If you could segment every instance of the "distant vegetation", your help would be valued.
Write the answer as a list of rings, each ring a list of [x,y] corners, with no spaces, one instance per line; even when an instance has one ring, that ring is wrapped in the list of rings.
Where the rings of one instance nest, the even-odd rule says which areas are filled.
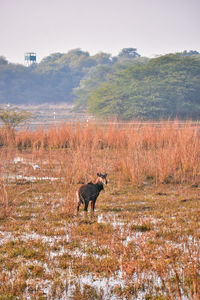
[[[99,64],[102,64],[110,62],[109,55],[103,54],[98,54],[95,56],[90,56],[88,52],[84,52],[79,49],[71,50],[67,54],[55,53],[45,58],[38,64],[33,65],[29,67],[9,63],[4,57],[0,58],[0,103],[23,104],[39,104],[44,103],[73,102],[75,97],[73,94],[73,89],[79,85],[80,81],[88,72],[91,68]]]
[[[195,119],[199,119],[200,115],[200,54],[196,51],[184,51],[181,53],[164,55],[153,59],[141,57],[136,48],[123,48],[116,58],[107,53],[99,53],[92,56],[87,52],[77,49],[72,50],[67,53],[55,53],[45,58],[38,64],[27,67],[22,65],[9,63],[4,57],[0,57],[0,103],[21,104],[64,103],[75,103],[74,111],[83,112],[88,112],[101,117],[106,117],[115,116],[121,119],[127,120],[135,118],[141,119],[155,119],[180,118],[185,119],[190,118]]]
[[[168,55],[149,60],[146,64],[139,63],[135,64],[131,63],[124,69],[115,70],[106,81],[100,84],[91,94],[89,98],[88,105],[90,112],[104,117],[114,115],[123,119],[131,119],[135,118],[144,119],[158,119],[177,118],[186,119],[191,118],[198,119],[200,116],[200,61],[192,57],[182,56],[178,55]]]

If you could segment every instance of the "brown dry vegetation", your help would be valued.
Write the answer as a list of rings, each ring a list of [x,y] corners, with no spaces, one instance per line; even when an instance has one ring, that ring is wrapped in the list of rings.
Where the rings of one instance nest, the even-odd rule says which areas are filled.
[[[200,137],[198,123],[181,123],[176,121],[154,124],[122,124],[112,123],[97,125],[93,122],[75,124],[71,123],[58,125],[45,130],[41,127],[34,131],[17,131],[14,142],[4,128],[0,130],[0,284],[0,298],[7,299],[37,298],[58,299],[200,299],[200,157]],[[98,171],[108,173],[109,183],[97,200],[95,213],[76,212],[76,204],[75,193],[80,184],[94,180]]]

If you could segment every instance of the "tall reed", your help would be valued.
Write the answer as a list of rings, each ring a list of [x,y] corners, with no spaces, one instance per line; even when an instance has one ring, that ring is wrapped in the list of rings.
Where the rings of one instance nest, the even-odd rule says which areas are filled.
[[[106,168],[113,172],[118,172],[119,176],[123,176],[134,184],[140,185],[147,180],[151,180],[156,183],[180,182],[187,182],[194,183],[199,180],[200,172],[200,145],[199,124],[191,122],[179,123],[179,121],[154,123],[120,124],[116,122],[109,122],[105,124],[97,124],[92,121],[87,124],[83,122],[75,123],[64,123],[45,129],[41,127],[34,131],[29,130],[19,131],[16,135],[15,143],[18,148],[25,149],[29,148],[33,151],[44,153],[43,151],[50,153],[56,150],[63,149],[62,159],[57,158],[60,163],[60,170],[68,169],[69,183],[83,180],[88,173],[93,174],[94,170],[101,168]],[[4,136],[2,130],[0,133],[0,141],[4,142]]]

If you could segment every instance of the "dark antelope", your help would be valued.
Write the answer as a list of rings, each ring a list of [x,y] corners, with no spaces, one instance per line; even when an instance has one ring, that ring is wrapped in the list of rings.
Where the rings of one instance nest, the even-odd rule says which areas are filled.
[[[95,182],[90,182],[81,186],[77,192],[77,196],[79,203],[78,201],[77,211],[79,211],[79,208],[82,203],[86,204],[85,205],[84,210],[87,211],[90,200],[91,202],[91,207],[94,212],[95,207],[95,203],[97,198],[98,197],[101,190],[104,190],[104,184],[107,184],[107,178],[106,180],[107,174],[105,174],[97,173],[97,177],[98,176]]]

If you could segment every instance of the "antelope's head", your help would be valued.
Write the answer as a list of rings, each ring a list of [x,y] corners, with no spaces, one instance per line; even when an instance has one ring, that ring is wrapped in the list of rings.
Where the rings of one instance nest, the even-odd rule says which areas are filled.
[[[106,178],[107,177],[107,173],[103,174],[99,173],[97,173],[98,178],[97,179],[98,182],[102,182],[102,183],[107,185],[108,182]]]

